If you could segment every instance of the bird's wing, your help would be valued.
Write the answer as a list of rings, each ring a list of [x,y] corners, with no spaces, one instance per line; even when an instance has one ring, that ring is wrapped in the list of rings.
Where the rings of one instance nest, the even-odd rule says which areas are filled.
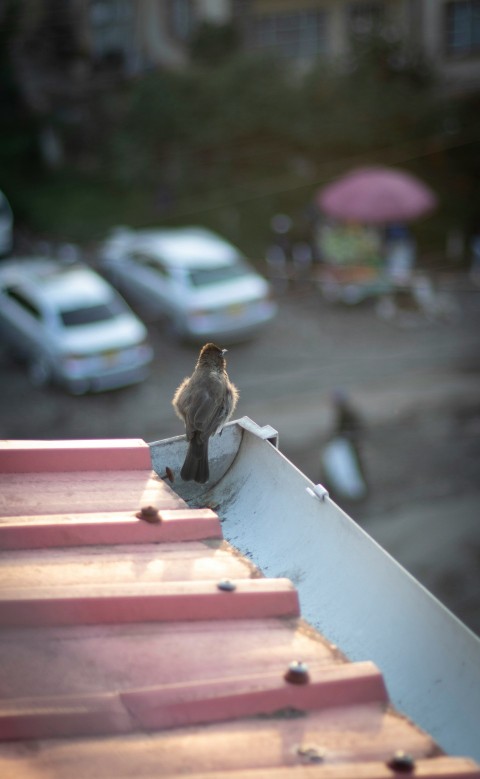
[[[204,390],[196,399],[195,410],[189,421],[193,429],[201,434],[205,438],[214,434],[222,423],[225,417],[225,394],[223,386],[220,391],[214,392]]]

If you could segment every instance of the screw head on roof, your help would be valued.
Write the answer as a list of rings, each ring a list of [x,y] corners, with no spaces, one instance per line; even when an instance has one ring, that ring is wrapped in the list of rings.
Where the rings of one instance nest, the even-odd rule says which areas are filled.
[[[229,592],[236,590],[236,584],[230,580],[223,580],[219,582],[218,581],[217,588],[222,591]]]
[[[142,507],[140,511],[136,513],[136,517],[144,520],[150,523],[156,523],[160,522],[160,518],[159,514],[158,509],[152,506],[145,506],[147,507]]]
[[[415,767],[415,761],[413,756],[401,750],[395,752],[391,759],[387,762],[387,766],[391,769],[397,772],[410,773],[414,771]]]
[[[287,682],[294,684],[307,684],[310,680],[310,678],[307,664],[300,661],[295,661],[290,664],[286,673],[284,677]]]
[[[306,744],[304,745],[300,745],[297,750],[297,753],[304,761],[312,763],[318,763],[322,762],[325,758],[326,754],[326,750],[322,747],[314,744]]]

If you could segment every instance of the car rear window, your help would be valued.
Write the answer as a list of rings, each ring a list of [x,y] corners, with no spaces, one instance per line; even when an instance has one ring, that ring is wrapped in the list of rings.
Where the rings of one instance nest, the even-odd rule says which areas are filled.
[[[62,322],[65,327],[70,327],[95,323],[109,320],[125,311],[125,308],[120,300],[113,299],[106,304],[98,304],[93,306],[83,307],[61,311],[60,315]]]
[[[252,270],[246,262],[238,262],[231,265],[209,268],[190,269],[188,273],[191,284],[195,287],[199,287],[231,280],[245,275]]]

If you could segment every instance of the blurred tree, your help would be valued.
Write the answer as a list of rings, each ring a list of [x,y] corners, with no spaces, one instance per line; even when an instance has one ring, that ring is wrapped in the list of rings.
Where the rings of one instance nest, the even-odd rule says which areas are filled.
[[[252,176],[262,175],[269,169],[278,168],[278,157],[271,154],[275,150],[288,153],[292,132],[292,105],[296,99],[296,90],[289,80],[286,71],[280,63],[239,56],[228,61],[223,67],[209,71],[191,68],[181,72],[156,72],[143,77],[129,87],[125,99],[122,119],[113,127],[108,146],[112,174],[121,182],[141,182],[145,185],[163,182],[180,193],[209,192],[220,186],[234,186]]]
[[[197,26],[190,41],[190,54],[192,63],[197,63],[211,67],[217,67],[223,64],[236,55],[239,50],[240,40],[236,27],[232,24],[228,24],[222,25],[204,21]]]
[[[350,60],[343,69],[330,70],[325,78],[323,63],[319,63],[306,77],[304,84],[306,104],[310,105],[309,133],[308,144],[311,151],[317,158],[326,154],[344,157],[360,154],[375,154],[387,146],[394,150],[395,146],[426,135],[431,132],[436,113],[436,97],[431,76],[423,63],[405,49],[400,41],[391,41],[379,34],[373,34],[353,42]]]
[[[15,71],[14,59],[12,55],[12,42],[17,34],[19,23],[19,8],[16,0],[7,0],[1,9],[0,18],[0,131],[2,142],[0,146],[0,168],[2,172],[0,187],[5,190],[17,216],[21,205],[21,198],[16,185],[18,178],[26,175],[35,158],[35,150],[37,126],[23,101]]]

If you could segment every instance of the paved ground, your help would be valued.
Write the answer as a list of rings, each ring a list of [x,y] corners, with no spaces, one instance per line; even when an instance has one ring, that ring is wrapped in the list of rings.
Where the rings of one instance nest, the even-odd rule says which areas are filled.
[[[296,290],[281,298],[279,318],[271,328],[254,341],[229,348],[229,372],[242,394],[236,417],[247,415],[260,424],[270,424],[279,431],[281,449],[312,481],[321,481],[320,452],[332,425],[331,393],[341,386],[354,402],[364,422],[363,457],[370,488],[369,498],[358,505],[339,502],[346,511],[475,631],[480,633],[480,391],[480,290],[473,288],[464,277],[441,278],[442,309],[433,321],[419,315],[381,319],[371,304],[349,308],[327,305],[314,290]],[[0,354],[1,373],[0,436],[6,438],[140,437],[150,442],[183,432],[169,402],[179,381],[191,372],[198,350],[175,342],[159,326],[150,326],[157,359],[150,379],[140,386],[103,395],[72,398],[55,389],[39,391],[29,387],[22,369]]]

